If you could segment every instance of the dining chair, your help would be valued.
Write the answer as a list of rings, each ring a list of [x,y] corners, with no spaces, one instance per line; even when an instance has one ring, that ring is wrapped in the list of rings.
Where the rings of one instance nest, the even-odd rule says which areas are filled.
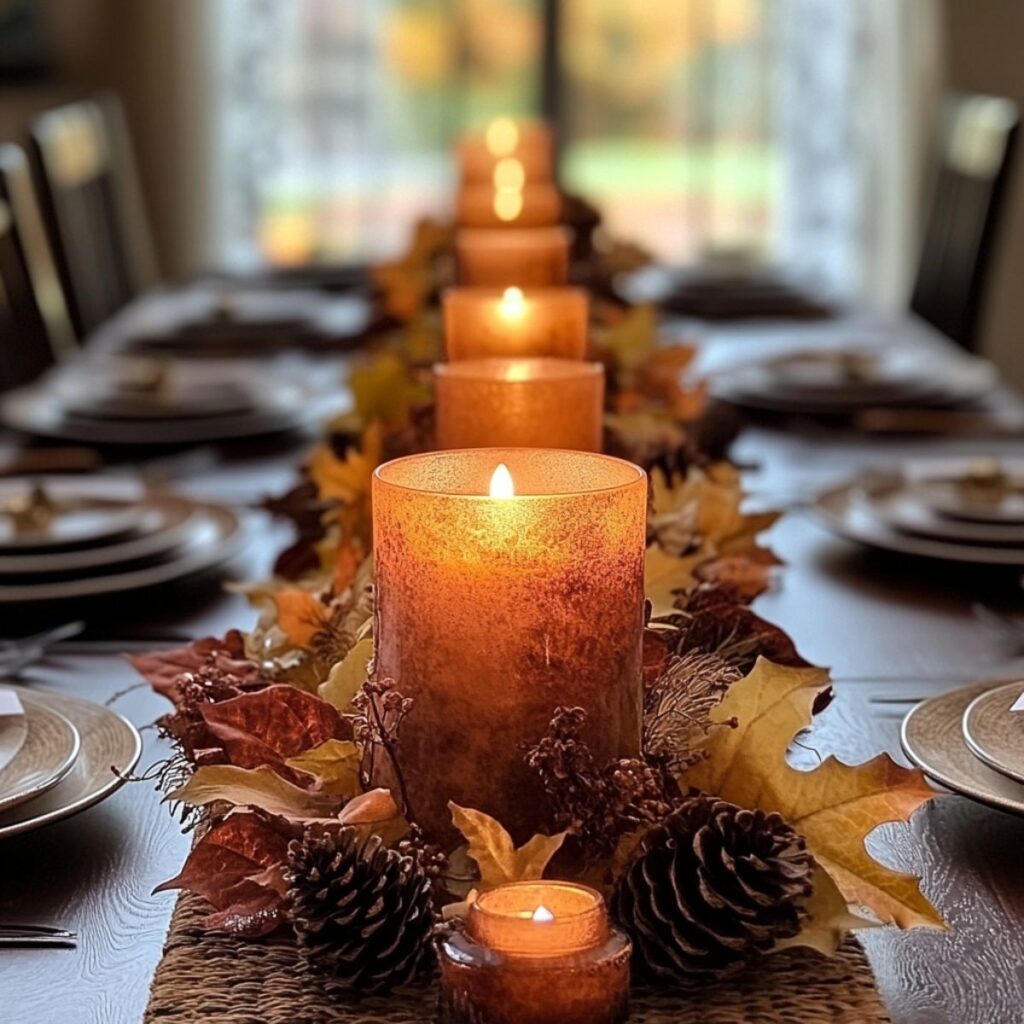
[[[912,310],[967,350],[977,349],[978,326],[1012,167],[1019,123],[1019,108],[1009,99],[983,95],[955,95],[944,104],[931,203],[925,227],[921,257],[911,301]]]
[[[30,143],[44,220],[78,337],[84,338],[157,279],[150,229],[144,213],[136,168],[121,103],[114,96],[106,94],[44,112],[30,127]]]
[[[4,390],[30,382],[59,359],[71,354],[77,347],[73,329],[36,200],[27,158],[19,146],[7,144],[0,146],[0,389]]]

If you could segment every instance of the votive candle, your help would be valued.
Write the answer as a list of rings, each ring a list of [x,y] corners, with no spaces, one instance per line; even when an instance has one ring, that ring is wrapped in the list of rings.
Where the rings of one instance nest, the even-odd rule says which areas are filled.
[[[540,358],[534,359],[482,359],[435,365],[434,369],[436,390],[436,442],[439,449],[501,447],[540,447],[598,452],[602,450],[604,371],[602,364],[561,359]]]
[[[523,747],[544,737],[556,706],[581,706],[589,713],[585,736],[599,764],[637,754],[640,739],[641,651],[647,488],[645,472],[631,463],[599,454],[541,449],[509,448],[434,452],[393,460],[374,471],[372,490],[377,598],[375,612],[376,674],[415,702],[401,732],[401,768],[411,812],[430,835],[453,845],[457,837],[446,805],[451,801],[494,815],[520,843],[544,826],[545,810],[537,798],[536,781],[523,762]],[[390,759],[380,756],[373,765],[374,784],[399,789]]]
[[[562,285],[568,280],[571,232],[564,227],[530,228],[515,228],[499,229],[463,229],[456,232],[455,244],[458,282],[462,285],[500,287],[516,286],[522,288]]]
[[[553,138],[550,128],[541,122],[500,117],[492,120],[483,130],[467,133],[457,143],[457,153],[463,181],[481,183],[500,178],[507,182],[514,171],[512,165],[517,164],[524,181],[552,181],[554,168],[554,151]]]
[[[451,361],[496,357],[541,356],[580,360],[585,357],[588,338],[589,300],[587,292],[578,288],[553,288],[525,289],[512,286],[505,288],[471,288],[459,287],[448,289],[442,295],[444,334],[447,359]]]
[[[507,884],[479,895],[470,907],[465,930],[441,941],[441,1024],[603,1024],[620,1024],[628,1018],[630,942],[622,932],[610,926],[602,895],[588,887],[567,882],[540,881]]]
[[[558,190],[551,183],[533,183],[514,187],[502,187],[489,184],[463,186],[457,194],[456,213],[459,226],[467,228],[490,229],[509,227],[520,228],[532,228],[556,225],[561,217],[562,203]]]

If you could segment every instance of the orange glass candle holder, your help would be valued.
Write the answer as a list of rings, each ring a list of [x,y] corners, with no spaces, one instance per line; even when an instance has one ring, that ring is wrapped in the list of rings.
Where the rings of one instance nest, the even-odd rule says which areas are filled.
[[[501,287],[516,286],[522,288],[564,285],[568,279],[572,233],[565,227],[543,228],[465,229],[457,231],[455,242],[458,282],[467,286]]]
[[[578,288],[521,289],[517,287],[499,288],[458,288],[446,289],[442,296],[443,318],[446,354],[449,361],[495,357],[548,357],[583,360],[587,349],[589,313],[589,297],[587,292]]]
[[[537,797],[536,781],[523,762],[523,747],[544,737],[556,706],[581,706],[589,712],[585,736],[599,764],[638,753],[640,740],[643,579],[647,493],[646,474],[630,462],[592,453],[515,448],[435,452],[393,460],[374,471],[372,490],[377,598],[375,614],[376,674],[415,702],[400,732],[401,764],[410,810],[432,838],[453,845],[457,839],[447,806],[449,801],[490,813],[522,843],[543,826],[546,812]],[[378,757],[372,768],[373,783],[400,792],[389,757]]]
[[[441,990],[441,1024],[617,1024],[628,1018],[629,963],[631,948],[626,935],[610,926],[601,894],[587,887],[566,882],[542,881],[506,884],[479,896],[470,908],[464,933],[455,933],[440,943]]]
[[[463,186],[458,192],[456,204],[457,223],[466,228],[491,229],[507,227],[522,228],[544,227],[558,224],[561,216],[562,204],[560,193],[552,184],[542,182],[513,187],[502,187],[489,184]]]
[[[601,364],[557,359],[487,359],[435,365],[435,388],[436,442],[439,449],[502,447],[539,447],[599,452],[602,448],[604,384],[604,369]]]
[[[484,183],[498,181],[510,182],[510,175],[516,174],[512,166],[517,163],[524,181],[548,181],[554,178],[554,151],[553,138],[550,128],[541,122],[502,117],[493,120],[482,130],[465,134],[457,144],[457,155],[463,182]]]

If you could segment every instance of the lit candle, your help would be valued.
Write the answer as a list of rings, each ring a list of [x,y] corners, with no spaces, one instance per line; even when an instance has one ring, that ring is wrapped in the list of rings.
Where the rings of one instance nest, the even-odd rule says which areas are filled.
[[[458,191],[456,216],[459,226],[467,228],[488,229],[508,227],[523,228],[545,227],[557,224],[561,216],[562,204],[558,190],[551,183],[531,183],[516,187],[490,184],[464,186]]]
[[[483,359],[436,365],[434,369],[436,389],[436,442],[439,449],[502,447],[537,447],[589,451],[602,451],[604,368],[599,363],[539,358],[535,359]]]
[[[553,141],[550,129],[542,123],[501,117],[490,122],[483,131],[467,134],[458,143],[458,155],[463,181],[476,183],[493,181],[496,169],[504,161],[516,160],[522,169],[524,181],[544,181],[553,179]]]
[[[478,896],[470,906],[465,933],[455,933],[440,944],[442,1024],[470,1024],[483,1020],[491,1024],[615,1024],[627,1020],[630,944],[622,932],[610,927],[602,896],[591,888],[565,882],[543,881],[507,884]]]
[[[541,356],[580,360],[586,356],[590,297],[583,289],[567,288],[523,289],[511,286],[506,288],[453,288],[445,291],[442,298],[446,355],[450,361],[490,357]]]
[[[521,749],[543,737],[557,705],[581,706],[589,712],[587,739],[599,764],[636,753],[640,744],[640,667],[647,490],[644,471],[628,462],[592,453],[514,448],[435,452],[394,460],[376,469],[372,489],[377,597],[375,631],[377,677],[391,680],[415,704],[401,731],[401,763],[412,812],[432,836],[455,840],[447,807],[449,800],[493,815],[521,842],[543,827],[543,810]],[[389,758],[378,758],[374,766],[374,783],[396,787]],[[500,489],[499,464],[507,467],[514,493]]]
[[[464,229],[457,231],[455,240],[458,280],[463,285],[493,287],[543,287],[564,284],[568,278],[571,232],[563,227],[542,228]]]

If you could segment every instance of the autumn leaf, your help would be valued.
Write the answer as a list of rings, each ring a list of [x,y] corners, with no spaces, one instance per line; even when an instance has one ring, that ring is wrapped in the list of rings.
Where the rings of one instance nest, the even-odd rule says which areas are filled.
[[[300,588],[290,587],[276,592],[273,596],[277,614],[277,624],[295,648],[308,648],[313,638],[325,625],[329,618],[329,609],[314,594]]]
[[[480,811],[464,808],[450,801],[448,805],[455,826],[468,841],[468,854],[479,867],[482,887],[486,889],[510,882],[540,879],[549,862],[562,846],[567,834],[563,832],[550,836],[537,834],[525,844],[517,849],[507,831],[494,819]]]
[[[791,938],[777,941],[768,951],[773,953],[796,947],[812,948],[826,956],[834,955],[849,931],[878,927],[877,921],[852,912],[845,898],[832,878],[820,865],[815,865],[812,894],[803,907],[807,915],[802,924],[800,932]]]
[[[312,775],[317,781],[322,792],[350,799],[359,792],[359,772],[361,756],[356,744],[347,740],[330,739],[322,744],[288,759],[285,764],[292,769]]]
[[[754,547],[747,554],[719,556],[697,567],[694,573],[697,580],[728,588],[740,602],[748,603],[771,588],[774,571],[779,564],[779,559],[768,549]]]
[[[653,304],[643,304],[634,307],[628,311],[622,319],[607,330],[603,339],[603,347],[610,351],[618,367],[628,374],[640,368],[654,350],[657,338],[657,310]]]
[[[383,446],[382,434],[379,422],[374,421],[365,430],[361,438],[359,449],[351,448],[343,459],[338,458],[327,444],[319,446],[310,458],[307,469],[321,499],[339,501],[345,504],[354,504],[369,497],[373,471],[381,461]]]
[[[349,382],[357,415],[366,423],[376,420],[392,425],[404,422],[412,405],[424,397],[424,389],[412,376],[404,362],[395,353],[387,352],[354,367],[350,373]]]
[[[941,917],[920,892],[916,878],[890,870],[874,860],[865,849],[865,839],[879,824],[904,820],[935,795],[919,771],[903,768],[883,754],[859,766],[846,766],[831,756],[812,771],[798,771],[787,764],[786,753],[796,735],[810,724],[815,703],[830,684],[825,669],[784,667],[759,658],[751,672],[731,687],[711,716],[711,721],[736,725],[711,730],[703,748],[707,757],[687,771],[682,782],[744,807],[779,813],[804,837],[818,864],[828,872],[848,902],[868,907],[882,922],[894,922],[901,927],[944,926]]]
[[[687,592],[695,586],[694,569],[708,557],[703,551],[680,557],[667,553],[656,543],[647,548],[645,555],[644,580],[645,596],[652,604],[652,616],[656,618],[676,612],[675,602],[678,595]]]
[[[319,696],[342,712],[346,712],[350,707],[352,700],[359,691],[368,677],[369,668],[374,652],[374,642],[372,638],[365,638],[352,647],[342,661],[333,666],[327,679],[319,688]]]
[[[289,684],[279,684],[259,691],[200,707],[199,712],[212,736],[218,741],[232,765],[244,768],[256,768],[264,765],[283,768],[286,760],[332,739],[349,739],[351,731],[334,706],[316,696]]]
[[[316,818],[333,817],[339,808],[339,799],[328,794],[316,793],[301,788],[287,781],[267,766],[249,769],[228,765],[200,766],[185,784],[169,793],[166,799],[171,802],[180,802],[195,806],[206,806],[222,801],[237,806],[253,807],[288,818]]]
[[[389,790],[385,788],[377,788],[358,795],[346,803],[338,816],[338,820],[342,825],[359,828],[380,836],[388,844],[396,842],[408,832],[409,825]]]

